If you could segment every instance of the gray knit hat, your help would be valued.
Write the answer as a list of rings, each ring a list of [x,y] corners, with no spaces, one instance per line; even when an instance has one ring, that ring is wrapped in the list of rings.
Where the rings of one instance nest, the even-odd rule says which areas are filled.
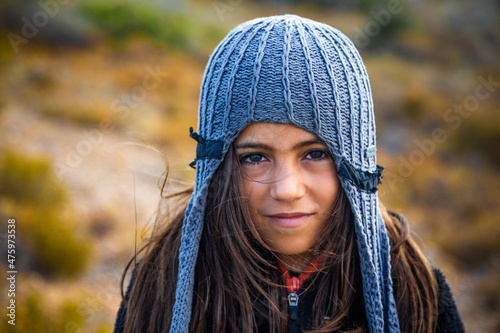
[[[382,168],[376,164],[375,147],[375,125],[371,92],[367,73],[360,57],[352,42],[339,31],[327,25],[293,15],[283,15],[256,19],[243,23],[232,30],[216,48],[207,65],[201,87],[198,132],[191,131],[191,136],[197,140],[195,188],[185,214],[179,258],[179,269],[172,323],[170,332],[188,332],[191,314],[195,265],[198,252],[209,183],[231,144],[247,125],[254,122],[289,123],[315,134],[329,147],[336,163],[339,177],[353,211],[360,258],[366,314],[370,332],[400,332],[392,288],[388,235],[378,205],[377,186],[380,181]]]

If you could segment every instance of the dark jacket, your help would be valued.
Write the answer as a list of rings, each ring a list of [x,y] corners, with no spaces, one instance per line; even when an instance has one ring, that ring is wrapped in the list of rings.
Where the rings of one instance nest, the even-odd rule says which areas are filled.
[[[454,301],[450,288],[442,272],[436,268],[432,268],[437,282],[439,294],[438,299],[438,312],[437,333],[458,333],[465,332],[464,327]],[[289,315],[288,323],[289,333],[298,333],[311,328],[312,324],[312,310],[315,293],[314,285],[308,288],[308,280],[306,280],[299,290],[298,294],[300,295],[297,311],[297,320],[292,320]],[[122,333],[124,327],[126,311],[126,304],[122,302],[116,318],[114,333]],[[267,322],[257,320],[259,332],[267,332]],[[134,280],[134,273],[126,292],[126,299],[128,299]],[[406,224],[406,220],[399,214],[390,212],[402,223]],[[306,293],[301,291],[307,289]]]
[[[437,281],[439,293],[438,306],[438,320],[436,332],[443,332],[456,333],[465,332],[462,322],[449,287],[442,272],[438,269],[433,269]],[[297,324],[289,319],[289,332],[301,332],[303,327],[311,327],[311,317],[313,301],[313,293],[306,293],[301,296],[299,303]],[[114,333],[119,333],[123,332],[124,322],[125,324],[126,307],[123,301],[122,302],[116,318]],[[134,280],[132,277],[126,293],[127,300]]]

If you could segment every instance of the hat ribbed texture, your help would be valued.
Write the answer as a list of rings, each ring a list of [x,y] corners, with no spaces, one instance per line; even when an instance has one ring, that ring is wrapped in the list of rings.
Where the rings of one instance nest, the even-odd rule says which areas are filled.
[[[376,156],[365,157],[366,148],[375,146],[375,126],[371,93],[367,73],[360,57],[352,42],[339,31],[327,25],[293,15],[284,15],[256,19],[242,24],[233,29],[217,47],[208,62],[201,87],[198,132],[204,139],[223,141],[222,157],[239,133],[249,124],[255,122],[290,123],[315,134],[329,147],[337,164],[344,160],[360,172],[376,172]],[[358,241],[366,311],[370,332],[400,332],[392,288],[390,270],[390,247],[385,225],[380,213],[377,194],[360,189],[349,179],[339,177],[351,205],[355,220],[355,229]],[[179,258],[179,269],[172,323],[170,332],[188,332],[191,313],[195,266],[201,235],[209,181],[222,160],[213,158],[197,160],[195,188],[185,214]]]

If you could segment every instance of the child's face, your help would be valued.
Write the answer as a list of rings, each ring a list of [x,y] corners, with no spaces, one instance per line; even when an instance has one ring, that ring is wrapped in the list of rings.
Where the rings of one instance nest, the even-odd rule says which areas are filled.
[[[241,161],[243,173],[243,194],[247,199],[253,223],[264,241],[274,250],[281,254],[292,255],[300,254],[312,248],[323,230],[335,201],[340,186],[335,165],[328,152],[328,147],[313,134],[290,124],[253,123],[242,131],[235,142],[238,157]]]

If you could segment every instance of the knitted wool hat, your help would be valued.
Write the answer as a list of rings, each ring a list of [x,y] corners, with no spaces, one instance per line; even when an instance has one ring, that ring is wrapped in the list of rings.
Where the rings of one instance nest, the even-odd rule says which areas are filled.
[[[378,205],[377,186],[380,181],[382,168],[376,164],[375,147],[375,126],[372,99],[367,73],[360,57],[352,42],[339,31],[327,25],[293,15],[283,15],[256,19],[243,23],[232,30],[216,48],[207,65],[201,88],[198,131],[190,135],[198,141],[195,188],[185,214],[179,258],[179,269],[173,316],[170,332],[188,332],[190,320],[195,268],[209,183],[231,144],[248,124],[255,122],[289,123],[313,133],[329,147],[336,163],[339,177],[353,211],[360,258],[366,314],[370,332],[400,332],[392,288],[388,235]]]

